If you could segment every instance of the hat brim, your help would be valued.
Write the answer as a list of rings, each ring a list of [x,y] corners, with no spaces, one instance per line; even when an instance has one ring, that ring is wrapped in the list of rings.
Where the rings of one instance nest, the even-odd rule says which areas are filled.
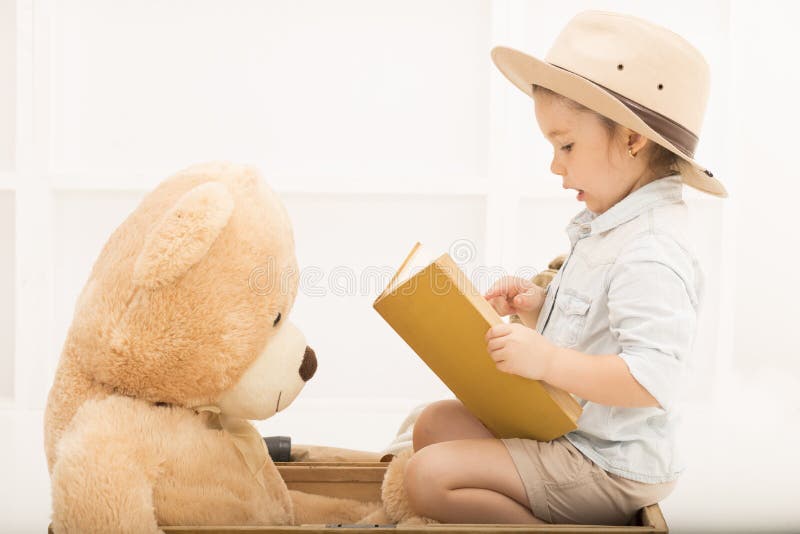
[[[491,54],[492,60],[503,75],[524,93],[533,99],[532,84],[540,85],[579,103],[624,126],[637,132],[674,153],[690,164],[693,171],[681,173],[682,181],[688,185],[709,194],[723,198],[728,196],[727,190],[721,182],[705,173],[707,169],[685,154],[646,123],[617,98],[600,86],[582,77],[514,49],[506,47],[499,46],[492,49]]]

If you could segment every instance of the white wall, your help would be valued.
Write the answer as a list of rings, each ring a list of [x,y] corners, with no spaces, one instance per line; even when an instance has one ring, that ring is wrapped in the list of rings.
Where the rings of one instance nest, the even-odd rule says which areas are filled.
[[[796,137],[793,125],[798,115],[796,106],[792,105],[800,79],[795,60],[789,59],[798,30],[791,25],[797,14],[796,3],[771,2],[764,5],[742,2],[731,18],[731,55],[737,58],[732,64],[731,86],[735,92],[735,113],[731,113],[732,140],[737,150],[732,152],[731,164],[737,169],[738,182],[737,211],[732,221],[737,243],[735,262],[738,267],[736,308],[736,327],[733,341],[735,366],[747,374],[766,368],[789,370],[796,378],[800,369],[800,349],[793,333],[798,316],[797,305],[800,300],[800,285],[793,283],[799,262],[796,247],[798,239],[794,220],[800,194],[800,175],[798,171]]]
[[[15,87],[15,67],[16,63],[15,48],[15,7],[12,1],[0,2],[0,399],[13,399],[14,389],[14,298],[15,281],[14,270],[14,248],[15,244],[14,225],[14,194],[11,188],[7,172],[13,168],[15,128],[14,114],[16,110]]]
[[[368,273],[390,273],[416,239],[442,251],[456,247],[469,254],[468,275],[481,265],[496,272],[536,272],[569,247],[563,226],[582,207],[549,171],[551,149],[536,127],[532,104],[495,69],[488,54],[493,45],[508,45],[542,57],[569,17],[586,8],[628,12],[667,26],[697,45],[712,67],[711,95],[696,157],[724,181],[732,197],[724,201],[684,188],[696,227],[696,247],[709,281],[693,358],[694,371],[683,441],[690,467],[677,491],[661,504],[673,532],[800,528],[800,519],[791,506],[800,469],[787,444],[798,439],[800,367],[791,321],[797,317],[792,209],[800,190],[792,159],[796,49],[796,4],[780,2],[494,1],[205,1],[137,2],[0,0],[0,407],[0,420],[14,436],[0,450],[15,483],[0,487],[0,504],[23,500],[29,504],[0,510],[0,520],[16,530],[41,529],[49,512],[47,477],[37,425],[77,296],[104,241],[149,189],[169,174],[195,161],[226,159],[257,164],[284,199],[294,223],[299,264],[307,275],[292,313],[320,357],[319,373],[290,409],[259,425],[263,433],[291,435],[294,441],[378,450],[388,443],[405,414],[417,404],[450,394],[370,307],[380,285]],[[335,285],[353,279],[343,292]]]
[[[14,1],[4,0],[0,5],[0,172],[11,170],[14,166],[15,136],[16,86],[15,88],[16,48],[15,44],[16,38],[15,9]]]
[[[13,193],[8,191],[0,191],[0,296],[0,353],[0,380],[0,398],[11,399],[14,395],[14,361],[15,357],[14,344],[15,316],[14,312],[15,302],[15,270],[13,261],[15,243],[14,220],[15,214]]]

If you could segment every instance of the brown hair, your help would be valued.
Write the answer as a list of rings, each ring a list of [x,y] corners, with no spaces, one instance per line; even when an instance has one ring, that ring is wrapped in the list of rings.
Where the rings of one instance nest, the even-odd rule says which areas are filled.
[[[691,167],[689,163],[679,156],[654,142],[650,142],[644,150],[648,168],[658,179],[676,173],[681,173]],[[573,100],[540,85],[532,84],[532,92],[545,94],[554,97],[573,110],[577,112],[589,113],[597,117],[608,133],[609,141],[613,141],[622,125],[592,110]]]

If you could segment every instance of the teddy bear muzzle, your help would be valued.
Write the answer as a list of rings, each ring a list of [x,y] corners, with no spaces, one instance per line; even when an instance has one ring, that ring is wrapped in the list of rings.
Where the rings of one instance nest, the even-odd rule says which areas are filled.
[[[310,346],[306,346],[304,356],[299,371],[300,376],[304,382],[309,381],[314,375],[317,369],[317,361],[314,350]]]
[[[291,321],[286,321],[273,333],[260,353],[246,370],[239,380],[220,396],[215,404],[227,415],[246,419],[261,420],[268,418],[290,405],[317,370],[317,360],[315,352],[309,346],[301,331]]]

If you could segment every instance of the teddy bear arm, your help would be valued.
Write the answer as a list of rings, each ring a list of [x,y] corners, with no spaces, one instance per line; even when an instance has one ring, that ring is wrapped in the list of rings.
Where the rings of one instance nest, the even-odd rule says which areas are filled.
[[[154,509],[153,491],[157,470],[155,455],[145,444],[130,439],[110,422],[118,414],[104,410],[104,401],[87,403],[79,410],[73,423],[64,434],[58,444],[58,455],[51,475],[53,512],[52,517],[53,531],[58,534],[64,532],[99,533],[103,532],[138,533],[160,533]]]
[[[71,532],[93,533],[120,532],[162,533],[157,524],[153,506],[152,485],[140,474],[135,473],[135,468],[118,471],[109,470],[102,478],[90,476],[86,477],[76,475],[80,470],[77,466],[96,461],[86,456],[76,455],[58,459],[54,467],[52,485],[53,510],[52,515],[52,531],[56,534]],[[95,490],[102,484],[109,491],[101,495]],[[99,471],[94,471],[93,475],[100,475]]]

